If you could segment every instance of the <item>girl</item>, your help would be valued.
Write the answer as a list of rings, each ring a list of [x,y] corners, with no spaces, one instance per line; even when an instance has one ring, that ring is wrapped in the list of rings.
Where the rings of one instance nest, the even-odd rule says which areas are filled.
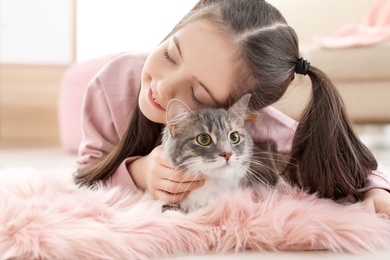
[[[377,162],[369,150],[362,144],[353,130],[337,90],[326,75],[307,61],[299,57],[298,40],[295,32],[276,9],[265,1],[257,0],[200,0],[194,7],[177,25],[161,44],[147,56],[127,53],[117,56],[96,75],[88,87],[84,103],[83,126],[83,140],[79,148],[79,169],[75,177],[76,182],[89,185],[103,179],[107,185],[120,185],[126,188],[147,190],[156,198],[175,203],[181,200],[192,190],[201,186],[204,181],[200,178],[191,179],[182,172],[176,172],[169,159],[164,156],[160,142],[161,130],[165,123],[165,111],[168,101],[174,98],[182,100],[192,109],[211,107],[228,107],[246,93],[252,94],[249,107],[259,113],[258,119],[253,123],[252,134],[255,144],[271,147],[273,153],[288,153],[291,159],[282,175],[287,181],[327,198],[337,199],[351,195],[365,200],[367,204],[378,212],[382,211],[390,215],[390,184],[385,175],[377,171]],[[312,83],[312,98],[298,123],[270,106],[280,99],[293,79],[295,73],[308,75]]]

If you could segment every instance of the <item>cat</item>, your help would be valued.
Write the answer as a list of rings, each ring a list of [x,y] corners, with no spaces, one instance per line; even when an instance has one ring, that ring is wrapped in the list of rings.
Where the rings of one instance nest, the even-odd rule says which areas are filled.
[[[206,178],[204,185],[190,192],[188,196],[179,203],[180,210],[188,213],[215,203],[221,195],[238,189],[246,183],[253,154],[253,141],[245,126],[250,94],[246,94],[233,104],[229,109],[217,108],[209,108],[192,111],[189,107],[179,100],[173,99],[168,103],[166,114],[167,124],[163,131],[162,140],[164,151],[178,169],[183,170],[188,174],[196,175],[202,175]]]

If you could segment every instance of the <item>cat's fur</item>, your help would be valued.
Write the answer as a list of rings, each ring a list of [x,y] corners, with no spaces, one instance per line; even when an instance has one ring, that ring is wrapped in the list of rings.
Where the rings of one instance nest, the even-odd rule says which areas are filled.
[[[185,199],[180,202],[180,207],[183,211],[188,212],[212,204],[224,193],[230,192],[239,188],[242,184],[249,170],[252,155],[253,145],[252,139],[245,126],[245,121],[247,113],[247,107],[250,95],[245,95],[227,110],[212,108],[193,111],[179,100],[171,100],[167,107],[167,125],[164,130],[162,140],[165,152],[171,159],[174,164],[181,170],[185,170],[187,174],[198,175],[202,174],[205,178],[205,185],[192,191]],[[197,138],[202,133],[207,134],[212,138],[211,143],[207,145],[202,145],[198,143]],[[239,141],[235,144],[237,135],[235,133],[239,135]],[[234,141],[230,141],[231,136]]]

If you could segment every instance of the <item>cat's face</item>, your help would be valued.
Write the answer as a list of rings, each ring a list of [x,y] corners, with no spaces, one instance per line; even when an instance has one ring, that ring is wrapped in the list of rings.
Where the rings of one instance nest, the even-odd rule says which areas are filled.
[[[203,174],[210,177],[230,177],[227,175],[238,175],[243,178],[248,167],[252,153],[253,141],[244,126],[246,106],[249,96],[240,103],[238,102],[228,110],[220,109],[206,109],[194,111],[189,110],[185,105],[179,102],[169,107],[167,117],[168,124],[164,132],[163,141],[164,149],[171,159],[173,163],[190,174]]]

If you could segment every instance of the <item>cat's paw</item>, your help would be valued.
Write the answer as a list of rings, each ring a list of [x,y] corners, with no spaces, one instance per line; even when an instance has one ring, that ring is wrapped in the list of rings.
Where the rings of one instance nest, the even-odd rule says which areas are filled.
[[[163,205],[162,209],[162,213],[165,215],[172,216],[180,216],[185,214],[187,213],[183,210],[177,205]]]
[[[181,210],[164,210],[162,214],[166,216],[176,217],[180,217],[187,214],[185,213],[187,212],[185,212]]]

